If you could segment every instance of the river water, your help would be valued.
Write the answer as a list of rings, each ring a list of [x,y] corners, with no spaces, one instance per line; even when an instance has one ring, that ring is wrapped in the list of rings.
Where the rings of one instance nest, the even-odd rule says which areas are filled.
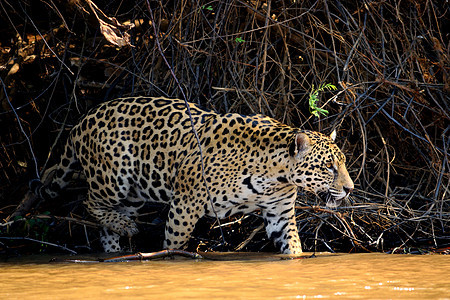
[[[102,297],[113,298],[156,299],[311,299],[319,298],[346,299],[450,299],[450,256],[440,255],[341,254],[337,255],[321,254],[314,258],[287,260],[281,260],[280,256],[263,254],[230,254],[226,256],[209,257],[215,259],[195,260],[180,258],[159,261],[84,264],[64,263],[48,263],[48,257],[28,257],[17,261],[0,262],[0,299],[98,299]]]

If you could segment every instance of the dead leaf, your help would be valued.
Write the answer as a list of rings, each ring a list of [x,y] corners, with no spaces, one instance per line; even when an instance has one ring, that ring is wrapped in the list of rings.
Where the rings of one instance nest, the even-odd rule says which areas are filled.
[[[113,44],[119,46],[117,47],[122,47],[127,45],[132,46],[130,42],[130,35],[125,31],[122,32],[118,27],[120,27],[116,25],[116,26],[109,24],[104,21],[100,19],[98,19],[98,20],[100,24],[100,28],[101,32],[108,41]],[[126,30],[128,30],[132,28],[131,23]],[[122,28],[127,26],[119,24]]]
[[[87,0],[88,3],[95,16],[99,22],[100,26],[100,30],[104,37],[111,43],[119,47],[122,47],[128,45],[133,47],[130,41],[130,35],[126,32],[133,28],[135,24],[121,24],[117,19],[113,17],[109,17],[100,10],[91,0]],[[102,20],[97,13],[98,11],[103,18],[107,20],[107,21]]]
[[[11,68],[8,73],[7,76],[10,76],[18,72],[20,68],[20,65],[17,63],[15,63]]]

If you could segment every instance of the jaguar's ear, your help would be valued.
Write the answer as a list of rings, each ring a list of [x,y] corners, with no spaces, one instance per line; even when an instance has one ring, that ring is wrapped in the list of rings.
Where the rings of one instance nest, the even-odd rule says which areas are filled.
[[[336,130],[334,129],[330,135],[331,140],[334,141],[335,141],[336,137]]]
[[[310,148],[311,144],[309,137],[304,133],[298,133],[294,138],[291,144],[289,149],[290,155],[296,157],[300,157],[302,153],[306,151]]]

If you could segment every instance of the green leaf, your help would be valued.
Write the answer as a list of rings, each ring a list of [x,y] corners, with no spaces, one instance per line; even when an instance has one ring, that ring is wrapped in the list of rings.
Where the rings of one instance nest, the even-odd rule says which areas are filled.
[[[316,90],[313,84],[311,90],[309,97],[309,103],[310,113],[316,117],[320,117],[320,114],[324,115],[328,115],[328,110],[323,109],[317,106],[317,102],[319,101],[319,92],[321,92],[325,90],[336,90],[337,88],[333,84],[329,83],[328,84],[324,84],[320,85]]]
[[[319,108],[317,106],[316,111],[324,115],[328,115],[329,111],[321,108]]]
[[[234,40],[238,43],[242,43],[246,41],[245,40],[239,37],[238,37]]]

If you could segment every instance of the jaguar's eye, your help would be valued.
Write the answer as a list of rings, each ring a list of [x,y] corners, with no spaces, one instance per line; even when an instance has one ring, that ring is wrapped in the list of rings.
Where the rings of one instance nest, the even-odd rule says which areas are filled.
[[[330,162],[326,163],[327,170],[328,169],[334,171],[334,167],[332,162]]]

